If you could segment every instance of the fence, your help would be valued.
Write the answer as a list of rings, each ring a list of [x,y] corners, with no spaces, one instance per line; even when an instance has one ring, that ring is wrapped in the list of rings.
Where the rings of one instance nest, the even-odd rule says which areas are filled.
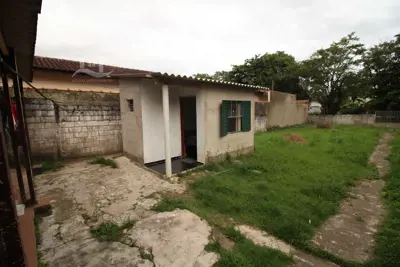
[[[90,92],[78,92],[55,90],[47,90],[42,93],[57,102],[56,104],[35,94],[32,90],[27,90],[25,101],[26,105],[26,120],[28,125],[32,154],[34,158],[38,159],[48,157],[54,157],[69,158],[118,153],[122,151],[122,142],[119,94],[98,93]]]
[[[400,111],[376,111],[376,114],[349,114],[327,115],[309,115],[307,122],[316,124],[317,123],[345,124],[350,125],[373,125],[381,123],[387,123],[385,124],[396,123],[400,123]]]
[[[376,120],[374,120],[378,123],[400,123],[400,111],[376,111]]]

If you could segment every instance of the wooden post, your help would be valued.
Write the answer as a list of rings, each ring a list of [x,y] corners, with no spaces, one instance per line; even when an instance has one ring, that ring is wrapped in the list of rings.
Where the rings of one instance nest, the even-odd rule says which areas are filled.
[[[0,219],[0,266],[26,266],[25,262],[25,258],[20,237],[14,198],[12,194],[12,186],[10,176],[10,171],[8,161],[8,156],[2,122],[0,119]],[[8,82],[6,78],[2,79],[4,88],[6,87],[4,81]],[[2,70],[2,76],[5,76],[4,70]]]
[[[13,151],[17,174],[18,185],[21,199],[22,203],[26,203],[26,197],[24,184],[19,156],[18,147],[19,139],[16,133],[14,125],[14,121],[12,115],[10,101],[9,89],[8,84],[7,71],[1,64],[1,72],[3,87],[5,101],[3,101],[4,103],[5,112],[7,113],[9,130],[10,134]]]
[[[22,96],[23,87],[21,81],[21,80],[18,76],[14,74],[13,77],[13,83],[15,96],[17,105],[18,123],[19,131],[25,159],[25,166],[27,177],[28,184],[30,195],[30,204],[36,204],[37,202],[36,195],[34,187],[32,166],[31,159],[31,154],[29,140],[29,135],[26,123],[23,103]],[[18,72],[18,66],[17,66],[15,54],[14,53],[13,61],[13,65],[14,69]]]

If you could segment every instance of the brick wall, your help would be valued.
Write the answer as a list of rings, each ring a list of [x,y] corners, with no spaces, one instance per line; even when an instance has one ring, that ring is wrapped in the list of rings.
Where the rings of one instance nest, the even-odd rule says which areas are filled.
[[[54,90],[42,90],[43,94],[56,102],[56,104],[40,96],[32,90],[25,90],[26,117],[29,131],[32,153],[34,158],[53,156],[58,156],[64,158],[69,158],[116,153],[122,152],[121,121],[119,99],[119,94],[84,92],[78,92]]]

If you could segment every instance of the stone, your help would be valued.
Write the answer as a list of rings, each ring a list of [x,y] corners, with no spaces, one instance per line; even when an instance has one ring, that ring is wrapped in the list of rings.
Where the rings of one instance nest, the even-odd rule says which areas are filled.
[[[209,255],[205,256],[204,246],[209,243],[208,237],[210,236],[211,228],[206,221],[202,220],[196,215],[186,210],[176,210],[174,211],[155,214],[136,223],[131,232],[131,238],[135,240],[136,246],[152,248],[152,253],[154,257],[155,266],[166,267],[180,267],[195,266],[197,261],[198,266],[210,267],[215,263],[216,257]]]
[[[211,252],[209,253],[204,253],[199,256],[196,260],[193,266],[194,267],[206,267],[213,266],[218,260],[219,259],[218,254]]]

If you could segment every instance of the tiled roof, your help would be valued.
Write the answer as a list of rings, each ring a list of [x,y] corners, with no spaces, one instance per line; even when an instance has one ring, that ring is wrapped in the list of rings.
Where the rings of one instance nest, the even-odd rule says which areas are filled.
[[[111,76],[118,77],[136,77],[159,78],[166,78],[180,80],[185,80],[229,85],[241,87],[246,87],[261,90],[271,90],[266,87],[246,84],[230,82],[221,80],[215,80],[200,78],[198,78],[191,76],[170,74],[168,73],[153,72],[149,71],[134,69],[123,68],[119,67],[106,65],[102,65],[104,73],[108,72],[113,71]],[[75,61],[63,59],[35,56],[34,61],[34,69],[41,69],[59,71],[70,72],[74,72],[81,68],[83,63],[84,67],[95,71],[99,71],[99,64]]]
[[[99,66],[103,66],[103,72],[108,72],[113,71],[113,74],[138,74],[143,73],[141,74],[151,73],[151,72],[143,70],[125,68],[107,65],[84,62],[70,60],[55,58],[45,57],[39,56],[35,56],[33,64],[34,69],[38,69],[58,71],[69,72],[74,72],[83,67],[95,71],[99,71]]]

